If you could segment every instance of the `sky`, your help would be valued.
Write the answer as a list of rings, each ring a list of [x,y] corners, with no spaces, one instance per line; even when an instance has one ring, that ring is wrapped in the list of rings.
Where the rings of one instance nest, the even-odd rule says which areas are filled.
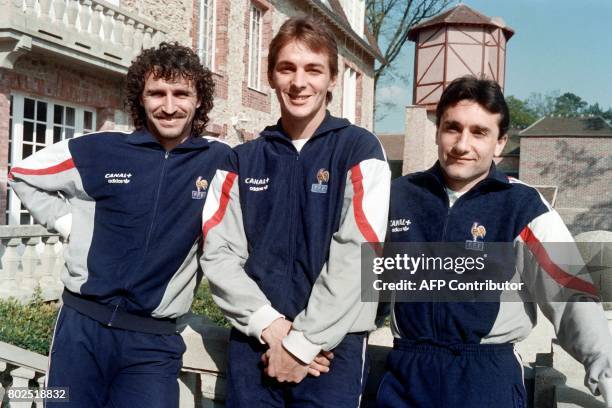
[[[508,43],[506,61],[507,65],[505,95],[512,95],[525,100],[531,93],[572,92],[589,103],[598,102],[604,110],[612,106],[612,0],[463,0],[464,4],[490,17],[500,17],[516,32]],[[404,132],[404,107],[412,103],[412,84],[414,53],[414,42],[407,42],[402,52],[393,63],[397,67],[406,66],[406,81],[395,81],[379,82],[377,92],[377,100],[397,102],[396,107],[388,111],[387,116],[375,122],[375,132]]]

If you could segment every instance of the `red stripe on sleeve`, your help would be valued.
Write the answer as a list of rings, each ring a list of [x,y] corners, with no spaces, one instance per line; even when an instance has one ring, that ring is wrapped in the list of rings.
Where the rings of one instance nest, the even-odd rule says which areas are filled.
[[[210,230],[221,222],[226,212],[230,199],[230,192],[236,178],[237,174],[229,172],[227,175],[223,183],[221,191],[221,195],[218,209],[217,210],[210,219],[205,222],[203,226],[203,240],[205,239],[207,234]]]
[[[39,169],[29,169],[25,168],[15,167],[11,170],[9,174],[9,178],[12,179],[12,173],[15,173],[25,175],[47,175],[56,174],[65,171],[69,170],[75,167],[72,157],[56,165],[50,167]]]
[[[563,270],[551,260],[544,247],[527,225],[521,232],[520,236],[534,255],[541,266],[554,280],[562,286],[579,291],[590,294],[594,296],[598,296],[598,292],[595,286],[568,273]]]
[[[353,201],[354,213],[356,222],[359,229],[366,241],[370,243],[378,254],[382,253],[382,249],[377,235],[368,221],[363,208],[363,204],[364,190],[362,181],[363,177],[359,164],[358,164],[350,169],[351,173],[351,179],[354,192]]]

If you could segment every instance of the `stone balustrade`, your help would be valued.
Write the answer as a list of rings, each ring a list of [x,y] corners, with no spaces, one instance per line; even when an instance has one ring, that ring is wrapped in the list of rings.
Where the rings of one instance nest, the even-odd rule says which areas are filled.
[[[6,343],[0,342],[0,406],[5,407],[4,403],[9,403],[8,397],[5,393],[7,387],[21,387],[40,388],[44,386],[45,380],[45,374],[48,365],[47,361],[47,357],[20,348]],[[32,402],[10,402],[10,408],[29,408],[33,406]],[[43,408],[42,402],[37,402],[34,406],[37,408]]]
[[[23,226],[0,226],[1,255],[0,259],[2,266],[0,270],[0,299],[12,297],[22,302],[28,301],[39,286],[43,300],[55,300],[59,298],[63,287],[59,279],[59,275],[64,263],[61,239],[58,234],[51,233],[39,225],[25,225]]]
[[[155,46],[165,39],[167,30],[160,25],[101,0],[0,0],[0,5],[3,11],[0,15],[0,67],[12,68],[19,56],[34,49],[41,52],[58,54],[65,58],[88,63],[103,69],[125,74],[133,58],[144,48]]]

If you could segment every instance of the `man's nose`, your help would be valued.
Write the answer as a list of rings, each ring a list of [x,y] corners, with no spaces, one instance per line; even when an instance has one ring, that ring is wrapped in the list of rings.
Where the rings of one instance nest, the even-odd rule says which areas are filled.
[[[469,131],[468,129],[464,129],[459,136],[459,137],[456,143],[453,147],[454,150],[458,153],[465,153],[469,151]]]
[[[165,96],[163,101],[162,108],[163,112],[170,115],[175,113],[177,108],[174,99],[173,95],[170,94]]]
[[[291,83],[292,86],[296,88],[304,88],[306,85],[306,76],[304,71],[300,69],[299,69],[297,70],[296,70],[293,76]]]

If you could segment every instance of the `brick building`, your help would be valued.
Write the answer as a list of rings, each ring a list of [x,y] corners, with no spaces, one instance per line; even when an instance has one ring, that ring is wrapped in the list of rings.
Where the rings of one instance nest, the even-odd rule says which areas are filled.
[[[557,188],[555,206],[574,235],[585,231],[598,230],[612,230],[612,158],[609,154],[612,150],[612,126],[600,117],[544,117],[520,133],[520,165],[519,176],[522,181],[537,186],[546,186]]]
[[[98,130],[131,128],[123,106],[123,81],[130,63],[139,50],[156,44],[163,40],[180,42],[193,48],[213,73],[216,85],[215,104],[207,132],[234,144],[253,138],[264,126],[275,122],[280,115],[278,104],[267,83],[267,49],[273,35],[288,16],[311,15],[326,22],[332,27],[339,45],[339,78],[330,107],[332,114],[345,117],[354,123],[369,129],[373,127],[373,74],[375,58],[382,58],[373,38],[364,24],[365,0],[165,0],[0,0],[2,11],[0,16],[0,211],[5,213],[0,222],[14,224],[31,222],[30,216],[6,187],[6,176],[11,164],[54,142]]]

